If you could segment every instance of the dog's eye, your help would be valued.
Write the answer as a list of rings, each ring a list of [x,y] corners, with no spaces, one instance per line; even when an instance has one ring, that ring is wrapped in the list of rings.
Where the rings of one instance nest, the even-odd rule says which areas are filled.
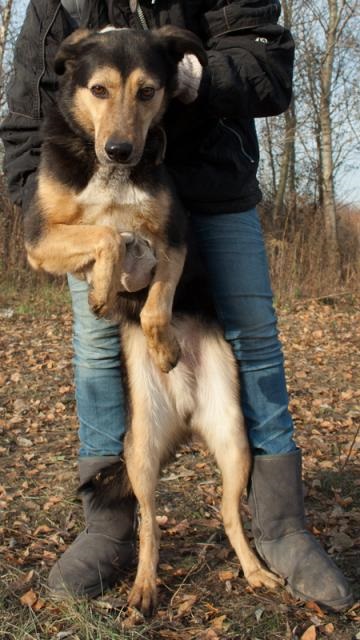
[[[150,87],[144,87],[140,89],[138,93],[138,97],[143,101],[150,100],[154,97],[155,93],[155,89],[154,88],[149,86]]]
[[[104,86],[97,84],[90,88],[91,93],[96,97],[102,99],[107,98],[109,94],[107,89]]]

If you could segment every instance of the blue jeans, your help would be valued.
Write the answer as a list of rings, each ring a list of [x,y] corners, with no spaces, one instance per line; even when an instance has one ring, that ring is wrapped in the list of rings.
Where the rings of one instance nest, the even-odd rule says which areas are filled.
[[[231,345],[238,363],[241,387],[241,404],[253,453],[260,455],[291,452],[297,448],[293,440],[293,424],[289,411],[281,345],[279,341],[264,243],[257,211],[254,209],[246,212],[221,215],[192,215],[191,222],[202,256],[207,268],[219,320],[223,327],[225,336]],[[121,357],[117,326],[103,320],[97,320],[88,307],[88,284],[69,275],[74,315],[74,355],[77,408],[80,426],[80,456],[118,455],[122,449],[122,441],[127,421],[124,394],[121,381]]]

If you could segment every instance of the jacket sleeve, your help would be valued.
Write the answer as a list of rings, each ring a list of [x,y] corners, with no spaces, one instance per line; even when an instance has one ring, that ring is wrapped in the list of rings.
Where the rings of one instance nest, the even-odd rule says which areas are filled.
[[[278,114],[286,110],[291,99],[294,52],[294,44],[290,31],[277,23],[280,13],[279,0],[236,0],[231,2],[223,2],[211,3],[214,7],[204,13],[202,27],[207,50],[209,63],[204,72],[200,92],[200,100],[208,105],[208,109],[213,115],[243,118],[264,117]]]
[[[20,205],[23,209],[27,208],[35,189],[36,171],[39,165],[42,136],[41,128],[43,116],[42,110],[48,107],[51,102],[51,96],[56,88],[47,72],[46,63],[43,57],[43,44],[48,33],[49,23],[49,14],[55,16],[52,5],[44,0],[31,0],[26,12],[26,17],[15,46],[13,70],[7,93],[9,112],[1,124],[0,135],[3,140],[5,153],[4,158],[4,169],[7,179],[10,197],[15,204]],[[44,90],[43,84],[47,85]]]

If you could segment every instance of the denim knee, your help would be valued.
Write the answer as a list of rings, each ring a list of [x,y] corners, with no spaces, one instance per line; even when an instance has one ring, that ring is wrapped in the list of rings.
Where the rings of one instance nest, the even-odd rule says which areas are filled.
[[[230,344],[239,365],[240,371],[257,370],[283,364],[283,356],[281,343],[278,336],[277,321],[276,315],[271,301],[265,299],[257,300],[253,299],[249,304],[251,311],[249,311],[247,321],[239,322],[238,328],[226,329],[225,327],[224,334],[225,338]],[[251,321],[248,320],[250,315]]]

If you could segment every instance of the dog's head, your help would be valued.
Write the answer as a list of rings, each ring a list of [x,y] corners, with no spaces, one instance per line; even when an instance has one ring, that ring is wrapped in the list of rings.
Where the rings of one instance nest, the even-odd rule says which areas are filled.
[[[193,33],[171,26],[167,26],[154,31],[142,32],[129,29],[108,29],[96,33],[85,30],[76,31],[63,42],[56,57],[55,70],[60,77],[60,103],[62,112],[72,126],[93,141],[97,158],[101,164],[116,163],[130,168],[140,161],[149,129],[160,121],[168,103],[176,88],[177,65],[186,53],[195,54],[203,65],[207,63],[206,55],[200,41]]]

